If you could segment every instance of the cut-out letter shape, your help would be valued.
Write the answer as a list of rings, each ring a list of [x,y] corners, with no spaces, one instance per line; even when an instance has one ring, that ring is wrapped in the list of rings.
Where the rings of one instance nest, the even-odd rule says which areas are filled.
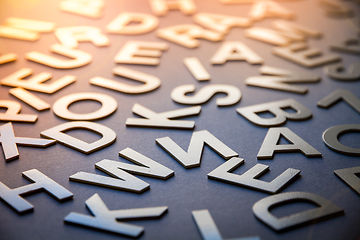
[[[173,176],[174,172],[170,169],[143,155],[129,148],[127,148],[118,153],[119,155],[136,164],[129,164],[117,161],[105,159],[95,164],[95,167],[111,176],[112,177],[103,176],[95,174],[83,172],[79,172],[71,176],[69,180],[90,184],[122,190],[140,193],[150,188],[149,184],[134,176],[129,173],[165,180]]]
[[[158,37],[159,37],[178,44],[188,48],[195,48],[200,46],[200,41],[195,38],[202,38],[211,41],[219,41],[223,39],[223,34],[218,32],[207,30],[199,26],[192,24],[182,24],[160,29],[156,33]]]
[[[39,39],[40,37],[40,36],[37,32],[20,29],[15,28],[7,26],[0,26],[0,37],[10,38],[14,39],[30,41],[35,41]]]
[[[108,95],[104,94],[91,92],[88,93],[84,92],[79,93],[75,93],[64,96],[58,99],[53,105],[53,112],[59,117],[69,120],[75,120],[79,121],[79,120],[83,121],[87,120],[87,121],[100,119],[108,116],[114,112],[117,108],[117,101],[112,97]],[[71,112],[68,108],[73,103],[80,101],[84,101],[85,100],[92,100],[100,102],[102,104],[101,108],[93,112],[89,113],[80,114]]]
[[[38,32],[51,32],[55,29],[55,24],[50,22],[40,21],[20,18],[16,18],[12,17],[6,19],[5,26],[0,26],[0,37],[4,37],[22,40],[33,41],[38,40],[40,36]]]
[[[264,18],[277,17],[288,19],[293,19],[296,15],[291,11],[285,8],[279,4],[273,1],[267,0],[260,0],[255,2],[254,2],[251,8],[249,13],[249,17],[254,20],[257,21],[264,19]]]
[[[256,40],[261,41],[275,45],[281,46],[285,46],[291,43],[292,42],[305,40],[302,36],[295,34],[286,32],[278,31],[271,29],[259,27],[253,27],[251,28],[246,30],[245,33],[246,37],[248,37]]]
[[[344,101],[357,111],[359,114],[360,112],[360,99],[356,97],[353,93],[347,90],[342,89],[338,89],[336,90],[325,97],[318,102],[317,103],[318,106],[324,108],[328,108],[330,107],[339,101],[343,100]]]
[[[102,17],[103,13],[102,11],[105,5],[105,4],[104,0],[64,0],[60,2],[59,6],[60,10],[67,12],[73,13],[79,15],[92,18],[98,18]]]
[[[360,55],[360,39],[352,38],[348,38],[350,39],[346,39],[338,43],[332,44],[330,46],[332,50],[343,52],[347,53]]]
[[[34,122],[36,121],[38,117],[37,115],[29,114],[17,114],[19,113],[21,109],[21,106],[19,102],[8,100],[0,100],[0,108],[5,108],[7,109],[5,113],[0,113],[0,121],[9,121],[14,122],[12,121],[21,122]]]
[[[224,240],[213,219],[209,211],[207,210],[195,210],[197,211],[192,211],[192,215],[199,230],[203,239],[204,240]],[[260,240],[260,237],[245,237],[243,238],[233,238],[233,240]]]
[[[348,67],[347,71],[343,71],[345,70],[343,64],[338,64],[324,67],[324,73],[326,74],[333,79],[341,81],[353,81],[360,80],[360,62],[355,62]]]
[[[130,79],[145,83],[137,86],[123,83],[119,82],[113,80],[100,77],[95,77],[90,79],[90,84],[92,84],[101,87],[106,88],[120,92],[131,94],[139,94],[149,92],[154,90],[161,86],[161,80],[155,76],[148,74],[140,72],[124,67],[117,67],[113,69],[113,74]]]
[[[181,11],[182,13],[186,15],[190,15],[196,12],[197,10],[194,0],[149,0],[149,3],[151,7],[153,13],[158,16],[165,16],[168,12],[170,10],[177,9]]]
[[[228,95],[223,98],[218,98],[216,101],[217,106],[230,106],[235,104],[239,102],[241,98],[241,91],[237,87],[229,85],[221,84],[214,84],[205,86],[201,89],[193,96],[187,96],[186,94],[190,93],[195,91],[196,89],[195,85],[191,84],[181,85],[177,87],[172,90],[171,95],[172,100],[178,103],[183,104],[193,105],[202,104],[206,102],[212,98],[216,93],[225,93]]]
[[[10,122],[0,126],[0,142],[5,156],[5,160],[8,161],[18,158],[19,156],[17,145],[35,147],[47,147],[56,142],[53,140],[49,140],[37,138],[33,138],[15,137],[13,127],[11,122]]]
[[[119,152],[119,155],[124,158],[138,165],[122,163],[118,165],[118,167],[131,173],[145,176],[157,178],[165,180],[173,176],[174,176],[174,171],[143,155],[137,152],[130,148],[127,148]]]
[[[77,26],[73,27],[69,27],[59,28],[55,31],[55,35],[59,41],[62,45],[68,48],[77,48],[79,44],[79,42],[88,41],[92,42],[95,45],[99,47],[106,46],[110,44],[108,37],[103,34],[102,34],[100,29],[92,26]]]
[[[17,54],[13,53],[6,53],[8,54],[6,54],[1,55],[0,53],[0,65],[3,64],[10,62],[16,61],[17,57]]]
[[[278,193],[282,189],[299,175],[301,171],[296,169],[289,168],[280,175],[270,182],[263,181],[258,179],[269,170],[269,166],[261,164],[257,164],[242,175],[230,173],[242,165],[244,162],[243,158],[233,157],[214,170],[208,174],[208,178],[229,183],[261,191],[272,194]]]
[[[204,27],[214,31],[220,32],[225,34],[229,32],[230,28],[235,27],[247,27],[251,26],[252,23],[250,19],[232,16],[215,14],[209,13],[198,13],[193,18],[196,23]]]
[[[260,0],[220,0],[218,1],[224,4],[247,4],[254,3]],[[277,1],[293,1],[291,0],[274,0]]]
[[[253,3],[258,0],[220,0],[218,1],[224,4],[246,4]]]
[[[116,133],[111,129],[103,125],[97,123],[91,122],[77,121],[72,122],[67,122],[56,126],[41,132],[41,136],[48,138],[53,139],[64,145],[79,151],[85,154],[89,154],[100,149],[110,145],[115,142],[116,138]],[[64,133],[65,131],[76,130],[74,129],[86,130],[98,133],[103,136],[102,138],[92,143],[88,143]]]
[[[206,81],[210,80],[211,76],[210,75],[201,63],[198,58],[194,57],[189,57],[191,58],[185,58],[184,57],[183,62],[188,69],[197,81]]]
[[[310,73],[299,73],[284,69],[267,66],[263,66],[258,70],[263,74],[272,75],[274,76],[263,76],[249,77],[244,81],[248,85],[279,90],[302,94],[304,94],[308,91],[308,87],[298,86],[292,86],[291,83],[310,83],[319,82],[321,78],[318,75]]]
[[[24,89],[20,88],[14,88],[9,90],[9,93],[19,99],[26,103],[32,107],[39,111],[50,109],[50,105],[46,102],[36,96],[28,91]]]
[[[301,25],[294,22],[282,20],[277,20],[272,22],[272,27],[279,31],[294,35],[295,36],[296,35],[300,38],[305,39],[306,37],[321,38],[323,34],[319,31],[306,26]]]
[[[113,60],[117,63],[133,64],[154,65],[158,65],[160,62],[159,58],[161,57],[162,51],[166,51],[169,47],[167,43],[159,42],[137,41],[128,41],[117,54]]]
[[[273,159],[274,153],[279,152],[286,152],[284,153],[293,152],[300,152],[307,157],[320,157],[323,155],[309,144],[289,129],[290,128],[283,127],[276,128],[269,128],[261,147],[257,155],[257,159]],[[277,144],[282,136],[288,141],[292,144]]]
[[[286,123],[287,119],[295,121],[300,121],[308,119],[312,117],[312,112],[307,108],[295,100],[293,99],[286,99],[282,100],[260,104],[239,108],[237,110],[238,113],[248,120],[254,124],[265,127],[279,126]],[[265,112],[269,112],[271,113],[276,117],[272,118],[264,118],[260,117],[257,113],[262,113]],[[297,112],[291,113],[285,111],[286,108],[291,108]]]
[[[54,31],[55,27],[55,23],[51,22],[34,20],[21,18],[20,18],[11,17],[6,19],[5,23],[7,26],[30,31],[39,32],[50,32]]]
[[[142,34],[150,32],[157,28],[159,24],[158,18],[153,16],[153,15],[141,13],[126,12],[122,12],[112,21],[106,26],[107,33],[122,34]],[[137,24],[130,24],[135,23]]]
[[[116,220],[137,220],[153,218],[159,218],[168,210],[168,206],[143,208],[131,209],[113,210],[109,210],[98,194],[95,194],[84,202],[89,209],[93,216],[89,215],[82,214],[74,212],[69,213],[64,219],[64,222],[83,226],[91,228],[114,233],[128,236],[133,237],[138,237],[144,231],[144,227],[139,226],[125,223]]]
[[[341,179],[343,181],[352,189],[358,194],[360,195],[360,180],[359,176],[360,172],[360,166],[358,166],[356,167],[349,168],[343,169],[339,169],[334,171],[335,175]]]
[[[59,201],[64,201],[70,199],[72,199],[73,195],[72,193],[48,177],[36,169],[32,169],[24,172],[22,172],[23,177],[34,183],[13,189],[8,188],[8,187],[0,181],[0,198],[9,205],[15,210],[19,213],[25,213],[33,210],[35,208],[27,201],[20,196],[26,195],[40,191],[45,190],[45,192],[55,198]]]
[[[286,45],[292,42],[297,41],[304,41],[308,37],[319,38],[322,36],[321,32],[302,25],[287,21],[278,20],[273,22],[273,27],[275,30],[264,28],[255,27],[246,30],[246,36],[254,39],[276,45]]]
[[[134,104],[133,109],[132,107],[132,112],[145,118],[128,118],[126,121],[126,126],[139,127],[156,127],[163,128],[186,129],[194,129],[195,125],[195,121],[173,120],[169,119],[175,118],[186,117],[200,114],[201,106],[198,106],[169,111],[164,112],[160,113],[157,113],[139,104]]]
[[[70,69],[80,67],[88,64],[92,61],[92,57],[89,53],[76,49],[70,49],[59,44],[55,44],[50,46],[50,51],[62,55],[66,56],[73,59],[65,60],[51,56],[35,51],[30,52],[26,53],[25,58],[28,60],[36,62],[50,67],[62,69]]]
[[[266,224],[276,231],[282,231],[287,230],[294,227],[298,227],[307,224],[315,223],[315,221],[320,221],[326,218],[330,218],[339,216],[344,214],[344,210],[339,207],[328,200],[318,195],[312,193],[304,192],[289,192],[278,194],[264,198],[257,202],[253,206],[253,212],[258,219]],[[309,210],[301,212],[280,218],[278,218],[269,212],[272,207],[285,205],[289,203],[300,202],[304,202],[304,201],[312,203],[318,206],[314,209]]]
[[[122,163],[110,160],[103,160],[95,165],[95,167],[105,172],[111,176],[111,177],[96,174],[85,172],[78,172],[75,174],[70,176],[68,180],[76,182],[104,187],[110,188],[118,190],[127,191],[137,193],[141,193],[149,189],[150,189],[150,184],[134,176],[119,168],[118,165]]]
[[[331,127],[324,131],[322,138],[326,146],[332,150],[338,152],[342,154],[360,156],[360,149],[358,148],[354,148],[348,147],[339,142],[339,136],[350,132],[360,132],[360,124],[346,124],[344,125],[340,125]]]
[[[50,84],[43,84],[47,81],[53,77],[51,73],[44,72],[25,80],[23,78],[27,77],[32,74],[33,74],[33,70],[29,68],[22,68],[16,72],[2,79],[0,82],[3,85],[14,87],[19,87],[30,90],[44,93],[51,94],[59,90],[76,81],[76,77],[71,75],[67,75],[55,81]]]
[[[259,64],[263,63],[263,59],[242,42],[240,41],[228,41],[224,43],[223,43],[221,47],[218,50],[212,57],[209,61],[213,64],[224,64],[229,60],[239,60],[246,61],[251,64]]]
[[[187,153],[179,146],[169,137],[160,138],[156,139],[156,143],[161,147],[175,159],[186,168],[200,167],[201,158],[202,154],[205,144],[218,154],[225,159],[229,159],[232,157],[236,157],[239,155],[227,146],[222,142],[206,130],[193,132],[190,142]]]
[[[321,5],[325,8],[326,12],[326,15],[329,17],[337,17],[335,18],[344,17],[349,17],[353,14],[352,10],[351,10],[345,6],[345,5],[338,1],[330,0],[320,0]]]
[[[305,43],[295,43],[291,45],[284,47],[274,47],[273,51],[275,55],[277,55],[281,57],[292,61],[303,66],[310,68],[319,66],[327,64],[333,62],[340,61],[341,57],[335,54],[323,55],[321,50],[315,48],[311,48]]]

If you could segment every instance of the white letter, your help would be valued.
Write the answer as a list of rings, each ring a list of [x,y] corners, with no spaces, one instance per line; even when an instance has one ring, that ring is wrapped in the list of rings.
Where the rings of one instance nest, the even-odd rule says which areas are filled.
[[[135,64],[154,65],[158,65],[160,62],[159,58],[163,52],[160,51],[165,51],[169,48],[167,43],[159,42],[135,41],[127,41],[120,51],[117,54],[113,60],[117,63]]]
[[[171,41],[183,46],[190,48],[194,48],[199,46],[200,44],[196,38],[203,38],[212,41],[219,41],[223,39],[223,34],[214,31],[206,30],[199,26],[191,24],[184,24],[180,25],[177,25],[165,28],[159,29],[156,33],[158,37]]]
[[[149,14],[139,13],[126,12],[122,12],[111,22],[106,26],[106,28],[107,32],[111,33],[122,34],[141,34],[150,32],[156,28],[159,24],[159,19]],[[136,25],[130,25],[130,23],[136,23]]]
[[[196,6],[193,0],[149,0],[150,5],[152,10],[155,15],[160,16],[165,16],[171,8],[172,9],[179,9],[182,13],[186,15],[190,15],[196,12]]]
[[[210,61],[213,64],[223,64],[227,62],[225,61],[232,60],[244,60],[251,64],[261,64],[264,60],[243,43],[239,41],[230,41],[223,43],[223,44],[213,56]]]

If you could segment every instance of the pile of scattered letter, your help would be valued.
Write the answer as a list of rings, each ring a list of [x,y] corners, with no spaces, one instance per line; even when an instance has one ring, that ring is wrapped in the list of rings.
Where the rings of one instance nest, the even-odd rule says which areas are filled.
[[[3,153],[0,174],[0,239],[21,239],[29,234],[30,239],[111,239],[115,238],[168,239],[201,239],[208,240],[237,239],[358,239],[360,218],[360,144],[360,29],[360,2],[356,0],[107,0],[9,1],[0,4],[0,13],[8,11],[6,18],[0,18],[0,109],[0,142]],[[33,3],[39,12],[13,16],[5,7],[21,9],[22,1],[24,10]],[[33,222],[34,233],[23,230],[27,220]],[[37,192],[45,192],[50,196],[35,198]],[[321,21],[328,24],[320,30]],[[341,140],[348,135],[352,141]],[[50,12],[57,12],[53,19]],[[322,13],[314,17],[313,12]]]

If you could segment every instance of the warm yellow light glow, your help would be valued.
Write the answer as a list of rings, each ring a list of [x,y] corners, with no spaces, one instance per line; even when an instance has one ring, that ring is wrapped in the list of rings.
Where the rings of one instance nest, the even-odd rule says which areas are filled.
[[[10,3],[14,8],[23,9],[30,9],[40,5],[44,0],[4,0]]]

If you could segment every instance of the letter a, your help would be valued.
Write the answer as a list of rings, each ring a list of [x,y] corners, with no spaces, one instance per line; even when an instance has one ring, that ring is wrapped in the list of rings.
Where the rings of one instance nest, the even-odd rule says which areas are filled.
[[[303,153],[307,157],[322,157],[321,153],[314,148],[298,136],[288,128],[284,127],[278,128],[269,128],[268,132],[264,140],[260,150],[257,156],[258,159],[272,159],[275,152],[299,152]],[[288,141],[293,144],[289,144],[281,145],[277,144],[279,141],[281,136],[285,137]]]
[[[243,43],[239,41],[229,41],[224,43],[214,55],[211,59],[210,62],[213,64],[224,64],[229,60],[244,60],[251,64],[261,64],[263,61],[263,59]]]

